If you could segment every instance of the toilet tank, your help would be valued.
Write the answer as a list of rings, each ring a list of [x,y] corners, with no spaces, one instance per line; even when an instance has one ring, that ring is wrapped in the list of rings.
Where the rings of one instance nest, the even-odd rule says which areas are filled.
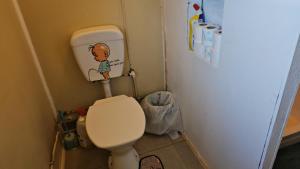
[[[80,30],[73,33],[71,40],[71,45],[77,62],[83,74],[88,81],[108,80],[111,78],[118,77],[122,76],[124,64],[124,38],[122,32],[115,26],[112,25],[108,26],[100,26],[92,27]]]

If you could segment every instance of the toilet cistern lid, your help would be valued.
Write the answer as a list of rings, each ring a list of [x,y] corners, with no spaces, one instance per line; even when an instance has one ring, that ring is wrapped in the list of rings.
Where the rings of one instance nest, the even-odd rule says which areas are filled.
[[[130,97],[124,97],[116,96],[118,97],[109,98],[109,101],[103,101],[98,103],[91,106],[87,114],[86,121],[86,127],[88,135],[92,141],[97,147],[107,149],[116,147],[130,143],[135,141],[140,138],[144,134],[145,126],[145,116],[143,111],[141,107],[138,102],[134,99]]]

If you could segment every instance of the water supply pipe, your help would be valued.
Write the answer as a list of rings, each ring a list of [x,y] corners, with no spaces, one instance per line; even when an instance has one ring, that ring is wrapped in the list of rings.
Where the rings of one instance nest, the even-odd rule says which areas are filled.
[[[103,86],[105,97],[106,98],[112,97],[111,89],[110,84],[110,80],[102,80],[101,82]]]

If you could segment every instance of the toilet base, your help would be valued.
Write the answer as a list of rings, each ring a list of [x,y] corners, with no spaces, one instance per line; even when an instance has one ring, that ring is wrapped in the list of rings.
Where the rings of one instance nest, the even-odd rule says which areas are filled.
[[[111,150],[111,156],[109,159],[109,165],[110,169],[138,169],[139,167],[139,156],[135,149],[131,146],[125,146],[123,147]]]

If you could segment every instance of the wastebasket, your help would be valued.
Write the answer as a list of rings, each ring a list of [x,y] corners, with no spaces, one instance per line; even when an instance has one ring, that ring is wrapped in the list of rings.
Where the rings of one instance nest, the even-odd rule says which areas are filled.
[[[146,119],[146,132],[158,135],[168,134],[172,139],[176,139],[178,136],[178,132],[183,130],[182,129],[182,125],[180,115],[180,110],[178,105],[176,102],[172,93],[165,91],[160,91],[148,95],[142,100],[141,105],[145,113]]]

